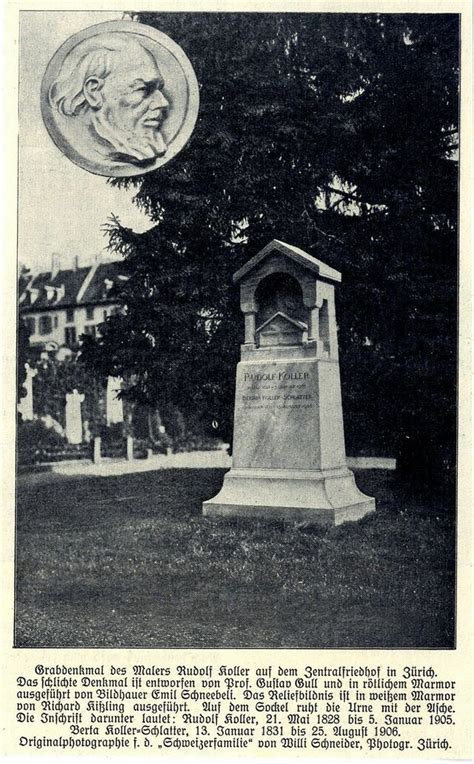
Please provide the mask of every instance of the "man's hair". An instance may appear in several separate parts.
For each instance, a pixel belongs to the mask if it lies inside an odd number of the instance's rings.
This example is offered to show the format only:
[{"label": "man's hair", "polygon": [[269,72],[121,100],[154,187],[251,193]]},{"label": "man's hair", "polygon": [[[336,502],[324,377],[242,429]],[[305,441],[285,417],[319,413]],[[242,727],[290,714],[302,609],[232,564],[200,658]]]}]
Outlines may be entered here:
[{"label": "man's hair", "polygon": [[116,32],[112,34],[100,34],[85,40],[77,45],[66,57],[60,70],[58,78],[49,88],[48,99],[51,107],[56,109],[65,116],[76,116],[82,108],[88,106],[83,90],[84,84],[88,78],[93,77],[104,80],[111,72],[114,63],[118,57],[126,56],[138,48],[152,56],[151,52],[129,34]]}]

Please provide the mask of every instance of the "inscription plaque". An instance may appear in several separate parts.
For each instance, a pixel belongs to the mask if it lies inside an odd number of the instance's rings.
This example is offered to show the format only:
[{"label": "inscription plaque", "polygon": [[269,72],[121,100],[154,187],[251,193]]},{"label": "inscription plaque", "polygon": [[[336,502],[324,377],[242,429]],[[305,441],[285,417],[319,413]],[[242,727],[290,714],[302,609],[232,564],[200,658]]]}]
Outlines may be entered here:
[{"label": "inscription plaque", "polygon": [[273,469],[289,467],[307,469],[318,467],[318,454],[298,447],[302,440],[309,445],[313,439],[317,440],[319,431],[318,412],[318,385],[317,372],[312,362],[270,363],[265,364],[239,363],[237,374],[236,399],[234,418],[234,466],[242,468],[252,467]]}]

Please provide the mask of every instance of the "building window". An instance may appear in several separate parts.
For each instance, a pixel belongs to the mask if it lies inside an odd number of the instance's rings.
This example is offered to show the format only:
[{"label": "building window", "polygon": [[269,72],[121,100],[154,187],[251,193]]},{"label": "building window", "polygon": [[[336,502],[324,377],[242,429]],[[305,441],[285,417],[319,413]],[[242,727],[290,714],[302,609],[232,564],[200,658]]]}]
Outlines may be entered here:
[{"label": "building window", "polygon": [[76,343],[76,328],[74,327],[66,327],[65,330],[65,342],[66,346],[71,347],[73,347]]},{"label": "building window", "polygon": [[52,320],[50,315],[39,316],[39,335],[45,335],[50,334],[52,330]]},{"label": "building window", "polygon": [[88,320],[92,320],[94,317],[94,306],[89,306],[87,307],[86,308],[86,319]]},{"label": "building window", "polygon": [[96,326],[94,325],[86,325],[84,328],[84,334],[85,334],[94,338],[96,337]]},{"label": "building window", "polygon": [[24,323],[28,330],[30,335],[32,335],[36,333],[36,321],[34,317],[29,317],[25,319],[24,318]]},{"label": "building window", "polygon": [[67,308],[66,313],[66,320],[68,323],[72,323],[74,320],[74,308]]}]

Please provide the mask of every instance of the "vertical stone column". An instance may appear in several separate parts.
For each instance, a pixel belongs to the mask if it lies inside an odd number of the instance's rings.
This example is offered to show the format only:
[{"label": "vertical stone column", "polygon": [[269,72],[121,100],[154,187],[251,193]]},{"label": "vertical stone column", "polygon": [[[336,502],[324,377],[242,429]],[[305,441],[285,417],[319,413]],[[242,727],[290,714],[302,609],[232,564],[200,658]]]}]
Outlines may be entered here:
[{"label": "vertical stone column", "polygon": [[18,404],[17,408],[22,417],[22,421],[31,421],[34,417],[33,394],[33,380],[37,374],[37,370],[31,367],[26,362],[25,366],[26,374],[26,378],[23,386],[26,390],[26,396],[23,397]]},{"label": "vertical stone column", "polygon": [[254,346],[255,342],[256,319],[257,307],[255,296],[255,289],[253,285],[249,284],[241,288],[241,309],[244,315],[244,327],[245,335],[244,344],[247,346]]},{"label": "vertical stone column", "polygon": [[308,338],[308,342],[317,341],[319,338],[319,308],[313,305],[309,310],[309,317]]},{"label": "vertical stone column", "polygon": [[106,405],[106,420],[107,426],[117,423],[123,422],[123,402],[118,396],[121,389],[122,379],[118,377],[109,376],[107,380]]},{"label": "vertical stone column", "polygon": [[133,437],[129,435],[126,439],[126,457],[128,461],[132,461],[134,457],[133,454]]},{"label": "vertical stone column", "polygon": [[331,359],[337,362],[338,358],[338,351],[337,328],[335,310],[334,286],[325,282],[317,281],[317,300],[316,304],[320,312],[320,318],[321,320],[321,313],[324,313],[324,321],[320,321],[319,326],[319,338],[325,346],[326,351]]},{"label": "vertical stone column", "polygon": [[101,455],[101,439],[99,436],[95,436],[93,440],[93,462],[94,464],[98,464],[100,463],[102,458]]},{"label": "vertical stone column", "polygon": [[69,443],[74,444],[80,444],[82,441],[82,424],[81,405],[84,400],[85,396],[74,389],[72,393],[66,394],[66,437]]},{"label": "vertical stone column", "polygon": [[255,311],[249,311],[244,314],[245,328],[245,345],[253,345],[255,342]]}]

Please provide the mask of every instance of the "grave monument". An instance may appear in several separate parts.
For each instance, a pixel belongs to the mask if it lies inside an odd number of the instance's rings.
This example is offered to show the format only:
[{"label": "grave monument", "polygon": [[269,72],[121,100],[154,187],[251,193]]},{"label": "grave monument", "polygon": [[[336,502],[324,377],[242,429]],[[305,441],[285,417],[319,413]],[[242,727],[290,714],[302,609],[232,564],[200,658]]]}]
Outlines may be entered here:
[{"label": "grave monument", "polygon": [[124,421],[123,410],[123,402],[119,395],[122,385],[122,379],[119,377],[114,377],[109,375],[107,380],[106,403],[106,420],[107,426],[114,424],[121,423]]},{"label": "grave monument", "polygon": [[65,415],[66,425],[65,429],[67,441],[71,444],[80,444],[83,440],[81,406],[85,398],[84,394],[80,394],[75,388],[72,393],[66,394],[66,404]]},{"label": "grave monument", "polygon": [[23,421],[32,421],[34,418],[33,395],[33,380],[37,374],[37,370],[31,367],[27,363],[25,364],[26,376],[23,386],[26,391],[26,395],[21,399],[17,407],[18,411],[21,415]]},{"label": "grave monument", "polygon": [[254,517],[294,521],[305,524],[336,525],[349,520],[356,520],[375,510],[375,500],[359,491],[352,472],[347,468],[344,439],[334,295],[334,285],[342,280],[340,273],[300,249],[274,239],[234,275],[234,283],[240,283],[241,308],[245,318],[245,342],[241,348],[241,360],[237,367],[232,466],[218,495],[203,503],[203,515],[210,517]]}]

